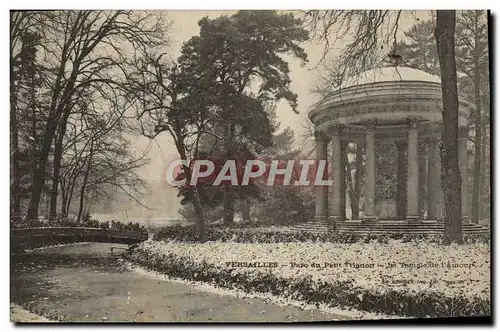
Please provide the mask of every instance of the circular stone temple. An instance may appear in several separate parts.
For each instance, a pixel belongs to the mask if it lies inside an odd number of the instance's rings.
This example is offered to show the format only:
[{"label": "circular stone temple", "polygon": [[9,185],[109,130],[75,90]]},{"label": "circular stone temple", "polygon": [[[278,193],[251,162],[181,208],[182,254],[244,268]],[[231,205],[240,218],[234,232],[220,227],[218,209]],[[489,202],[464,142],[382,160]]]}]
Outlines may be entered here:
[{"label": "circular stone temple", "polygon": [[[395,66],[373,69],[350,78],[335,91],[318,103],[308,114],[315,128],[316,148],[316,161],[328,159],[327,149],[331,141],[331,172],[332,186],[316,186],[315,214],[318,221],[327,219],[342,220],[345,215],[345,186],[341,183],[345,178],[345,169],[343,151],[348,143],[364,144],[366,153],[364,185],[364,221],[381,219],[417,222],[424,220],[440,220],[443,216],[443,195],[441,187],[439,145],[441,137],[442,115],[442,94],[440,78],[412,68]],[[397,171],[397,186],[394,197],[376,201],[376,162],[375,145],[377,141],[394,142],[398,150]],[[459,95],[459,165],[462,176],[462,219],[467,220],[469,213],[467,162],[467,133],[468,117],[475,107]],[[419,198],[424,180],[427,199],[424,212],[419,207]],[[419,166],[423,161],[426,171],[425,178],[419,173]]]}]

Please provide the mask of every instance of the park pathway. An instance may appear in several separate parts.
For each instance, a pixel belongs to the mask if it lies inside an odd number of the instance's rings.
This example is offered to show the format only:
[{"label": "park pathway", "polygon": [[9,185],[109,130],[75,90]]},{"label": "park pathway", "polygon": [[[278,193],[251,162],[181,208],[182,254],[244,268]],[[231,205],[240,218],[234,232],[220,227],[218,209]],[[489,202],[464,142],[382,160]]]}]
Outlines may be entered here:
[{"label": "park pathway", "polygon": [[31,311],[49,316],[53,320],[59,319],[76,322],[273,322],[316,321],[347,319],[350,317],[334,315],[317,310],[304,310],[291,306],[278,306],[256,298],[249,299],[201,291],[194,285],[161,280],[148,275],[128,270],[118,262],[117,256],[110,253],[111,244],[89,243],[42,249],[11,257],[11,302],[19,304]]}]

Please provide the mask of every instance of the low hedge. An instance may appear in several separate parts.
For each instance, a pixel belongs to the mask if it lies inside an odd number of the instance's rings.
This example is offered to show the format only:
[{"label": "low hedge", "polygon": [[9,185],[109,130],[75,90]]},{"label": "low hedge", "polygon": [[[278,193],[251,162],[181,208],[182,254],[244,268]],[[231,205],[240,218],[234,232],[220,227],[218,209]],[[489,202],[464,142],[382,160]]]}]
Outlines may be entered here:
[{"label": "low hedge", "polygon": [[468,298],[459,295],[451,296],[440,293],[414,293],[407,291],[393,290],[382,293],[373,292],[354,285],[350,282],[314,282],[309,276],[296,279],[277,277],[270,272],[264,273],[256,270],[239,272],[234,269],[214,266],[205,262],[197,263],[192,261],[185,257],[179,257],[172,254],[167,255],[150,253],[139,247],[124,254],[125,259],[151,270],[174,277],[190,280],[204,282],[227,288],[238,289],[248,292],[257,292],[270,293],[277,296],[282,296],[312,304],[318,304],[322,303],[332,307],[349,308],[390,315],[413,317],[453,317],[476,316],[489,316],[491,304],[489,300],[483,299],[478,297]]},{"label": "low hedge", "polygon": [[[320,242],[343,243],[369,242],[374,241],[382,243],[387,243],[390,239],[401,240],[404,242],[417,241],[425,241],[433,243],[442,243],[443,239],[443,235],[407,234],[368,235],[358,234],[349,234],[347,233],[337,234],[330,232],[319,233],[299,230],[282,229],[242,228],[230,228],[222,226],[208,226],[205,231],[204,241],[212,241],[250,243],[275,243],[298,242]],[[158,241],[175,241],[191,243],[198,242],[198,231],[195,225],[185,226],[179,225],[164,227],[153,235],[153,240]],[[487,234],[470,234],[464,236],[464,242],[469,243],[478,242],[489,243],[491,237]]]}]

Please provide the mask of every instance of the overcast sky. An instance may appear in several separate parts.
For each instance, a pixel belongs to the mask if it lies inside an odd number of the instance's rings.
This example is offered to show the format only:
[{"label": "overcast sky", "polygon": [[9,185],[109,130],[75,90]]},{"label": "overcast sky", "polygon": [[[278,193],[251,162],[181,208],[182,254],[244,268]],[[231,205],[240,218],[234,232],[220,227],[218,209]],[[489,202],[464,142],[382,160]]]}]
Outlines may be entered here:
[{"label": "overcast sky", "polygon": [[[318,83],[319,69],[313,69],[322,55],[324,45],[316,42],[310,42],[303,45],[308,55],[309,62],[305,67],[301,67],[300,61],[289,57],[284,57],[289,63],[291,74],[291,89],[298,94],[298,109],[301,114],[295,114],[286,102],[280,102],[277,109],[277,116],[283,127],[291,127],[295,134],[295,141],[299,144],[304,131],[303,127],[308,111],[318,98],[310,91]],[[141,137],[136,140],[135,147],[138,151],[143,151],[149,144],[149,157],[152,162],[141,171],[141,176],[148,180],[159,181],[163,178],[162,173],[170,161],[178,158],[177,152],[167,133],[163,133],[156,138],[156,142],[150,142],[145,138]],[[171,37],[172,41],[172,54],[174,58],[178,57],[183,42],[199,33],[198,21],[205,16],[213,18],[223,15],[230,15],[234,12],[226,11],[169,11],[168,15],[172,21]],[[403,31],[408,29],[415,22],[415,15],[411,16],[400,24],[401,30],[399,35],[403,36]],[[418,12],[416,16],[421,17],[428,17],[429,12]],[[338,47],[329,56],[334,57],[342,45],[335,45]]]}]

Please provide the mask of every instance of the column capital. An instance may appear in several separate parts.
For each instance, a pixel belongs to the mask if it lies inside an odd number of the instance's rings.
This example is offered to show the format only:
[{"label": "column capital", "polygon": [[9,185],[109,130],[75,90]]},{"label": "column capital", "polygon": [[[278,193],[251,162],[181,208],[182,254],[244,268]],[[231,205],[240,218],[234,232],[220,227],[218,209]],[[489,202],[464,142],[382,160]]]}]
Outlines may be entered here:
[{"label": "column capital", "polygon": [[330,134],[334,136],[340,136],[342,133],[343,128],[342,125],[338,124],[334,124],[336,125],[332,125],[329,129]]},{"label": "column capital", "polygon": [[396,146],[398,151],[405,151],[407,149],[408,143],[406,140],[397,140],[394,142]]},{"label": "column capital", "polygon": [[320,131],[316,130],[314,133],[315,140],[318,142],[318,141],[325,142],[328,140],[328,136],[324,131]]},{"label": "column capital", "polygon": [[418,119],[414,117],[410,117],[406,120],[408,121],[408,125],[409,129],[417,129],[418,127]]},{"label": "column capital", "polygon": [[376,125],[376,121],[372,120],[371,120],[364,122],[364,125],[365,129],[367,132],[371,132],[375,131]]}]

